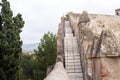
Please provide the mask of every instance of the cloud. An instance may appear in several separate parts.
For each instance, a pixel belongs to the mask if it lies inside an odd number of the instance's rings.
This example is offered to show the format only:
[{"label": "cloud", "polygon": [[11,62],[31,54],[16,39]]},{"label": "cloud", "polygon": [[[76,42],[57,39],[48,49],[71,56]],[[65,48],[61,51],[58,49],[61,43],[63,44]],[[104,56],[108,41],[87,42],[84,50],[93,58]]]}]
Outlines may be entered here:
[{"label": "cloud", "polygon": [[51,31],[55,33],[56,33],[58,29],[58,24],[60,21],[60,17],[64,14],[65,14],[70,11],[80,13],[84,10],[87,10],[89,14],[90,13],[105,14],[109,14],[114,15],[114,10],[119,7],[120,0],[88,0],[9,0],[11,4],[11,7],[15,15],[18,13],[21,13],[25,21],[25,25],[21,34],[21,39],[22,39],[24,43],[37,43],[44,33],[49,32],[47,31]]}]

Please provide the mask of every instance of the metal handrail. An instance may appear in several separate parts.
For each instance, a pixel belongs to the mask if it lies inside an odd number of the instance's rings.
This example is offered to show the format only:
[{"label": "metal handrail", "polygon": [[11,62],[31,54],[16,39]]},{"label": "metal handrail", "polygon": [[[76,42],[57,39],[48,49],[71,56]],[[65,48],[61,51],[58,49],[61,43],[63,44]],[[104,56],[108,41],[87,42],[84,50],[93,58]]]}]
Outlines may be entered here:
[{"label": "metal handrail", "polygon": [[62,42],[63,54],[63,59],[64,69],[66,67],[65,64],[65,56],[64,47],[64,43],[65,31],[65,21],[63,21],[63,27],[62,25],[63,29],[62,32],[63,30],[62,38]]}]

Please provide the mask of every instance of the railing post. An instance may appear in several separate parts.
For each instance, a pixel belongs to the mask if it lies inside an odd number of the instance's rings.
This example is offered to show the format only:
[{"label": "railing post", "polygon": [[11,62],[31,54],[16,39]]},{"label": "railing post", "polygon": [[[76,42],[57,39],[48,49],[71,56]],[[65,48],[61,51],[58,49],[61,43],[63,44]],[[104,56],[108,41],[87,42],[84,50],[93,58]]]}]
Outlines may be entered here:
[{"label": "railing post", "polygon": [[65,31],[65,19],[63,22],[63,27],[62,25],[63,29],[62,32],[63,30],[62,39],[62,46],[63,50],[62,48],[63,52],[63,64],[65,69],[65,56],[64,47],[64,43]]}]

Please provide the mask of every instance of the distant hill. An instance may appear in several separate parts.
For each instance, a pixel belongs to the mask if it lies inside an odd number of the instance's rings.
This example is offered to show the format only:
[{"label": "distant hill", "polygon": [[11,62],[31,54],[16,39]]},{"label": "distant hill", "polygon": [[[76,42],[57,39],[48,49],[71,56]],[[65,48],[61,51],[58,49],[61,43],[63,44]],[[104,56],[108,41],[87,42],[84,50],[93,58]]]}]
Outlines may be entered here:
[{"label": "distant hill", "polygon": [[34,49],[38,49],[37,48],[39,44],[40,43],[35,43],[31,44],[23,44],[22,48],[24,49],[22,50],[26,50],[33,51]]},{"label": "distant hill", "polygon": [[23,54],[28,55],[33,55],[34,53],[34,51],[24,50],[23,48],[22,52]]}]

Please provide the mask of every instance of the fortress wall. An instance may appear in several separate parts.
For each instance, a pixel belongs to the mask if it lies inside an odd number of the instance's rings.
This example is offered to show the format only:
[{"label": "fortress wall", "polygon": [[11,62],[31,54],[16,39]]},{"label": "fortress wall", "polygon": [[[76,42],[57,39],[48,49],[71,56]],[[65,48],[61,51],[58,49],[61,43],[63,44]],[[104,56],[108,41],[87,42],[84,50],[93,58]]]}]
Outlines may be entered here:
[{"label": "fortress wall", "polygon": [[63,66],[63,63],[61,62],[57,62],[54,68],[51,72],[44,80],[70,80],[68,77],[67,73]]},{"label": "fortress wall", "polygon": [[63,26],[62,28],[63,23],[60,23],[58,28],[57,37],[57,55],[58,53],[62,54],[63,52],[63,47],[62,49],[63,43],[62,45],[62,40],[63,32],[62,34],[63,30]]},{"label": "fortress wall", "polygon": [[[83,41],[84,51],[84,52],[89,54],[90,53],[91,45],[92,47],[93,37],[100,38],[100,35],[103,29],[105,33],[104,36],[101,46],[101,50],[100,52],[102,55],[103,56],[104,54],[104,58],[102,57],[98,60],[100,60],[99,67],[101,66],[101,71],[100,75],[101,73],[101,78],[104,80],[120,80],[120,58],[114,57],[115,58],[111,58],[105,57],[105,55],[113,54],[113,56],[117,54],[120,55],[120,16],[112,15],[95,14],[89,14],[88,17],[90,18],[90,22],[86,25],[84,26],[85,28],[83,30],[83,34],[85,38]],[[80,14],[79,15],[74,13],[70,15],[70,19],[75,30],[75,33],[78,38],[79,31],[78,30],[78,23],[77,19],[78,21]],[[91,64],[91,59],[86,60],[88,61],[88,75],[89,73],[92,77],[92,69],[94,65]],[[88,58],[91,56],[87,55],[86,54],[86,58]],[[95,64],[96,65],[99,63]],[[97,65],[96,68],[97,70]],[[96,42],[95,44],[97,44]],[[94,50],[95,52],[95,49]]]},{"label": "fortress wall", "polygon": [[120,58],[102,58],[101,61],[102,61],[101,64],[102,69],[101,74],[102,80],[120,80]]}]

